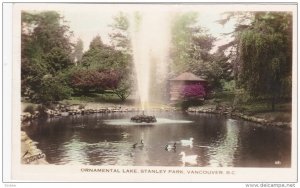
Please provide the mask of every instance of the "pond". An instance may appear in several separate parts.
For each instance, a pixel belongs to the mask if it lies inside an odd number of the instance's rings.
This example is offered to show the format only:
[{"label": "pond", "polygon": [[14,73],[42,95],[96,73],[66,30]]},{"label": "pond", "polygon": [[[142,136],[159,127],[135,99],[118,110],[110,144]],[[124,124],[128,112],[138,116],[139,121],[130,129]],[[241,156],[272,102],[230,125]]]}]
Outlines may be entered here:
[{"label": "pond", "polygon": [[[257,124],[239,120],[234,120],[221,115],[205,114],[187,114],[179,112],[153,112],[158,121],[153,124],[142,124],[130,123],[129,118],[137,113],[114,113],[71,116],[45,120],[36,120],[29,126],[23,128],[32,140],[38,142],[37,146],[42,152],[46,154],[46,160],[51,164],[63,165],[68,164],[97,165],[149,166],[184,166],[221,167],[291,167],[291,130],[262,126]],[[186,156],[198,155],[194,162],[184,161],[189,157],[183,157],[180,153],[185,152]],[[187,145],[182,144],[180,140],[188,140],[193,137],[193,142]],[[171,148],[167,151],[165,147],[168,143],[171,146],[176,142],[176,148]],[[142,139],[144,144],[140,143]]]}]

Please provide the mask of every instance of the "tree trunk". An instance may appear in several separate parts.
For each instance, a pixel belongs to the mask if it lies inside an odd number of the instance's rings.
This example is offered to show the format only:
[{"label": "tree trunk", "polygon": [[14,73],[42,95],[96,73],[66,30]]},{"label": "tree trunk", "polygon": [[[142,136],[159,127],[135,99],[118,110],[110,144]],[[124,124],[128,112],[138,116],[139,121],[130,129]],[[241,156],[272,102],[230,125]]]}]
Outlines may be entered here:
[{"label": "tree trunk", "polygon": [[272,111],[274,112],[275,111],[275,107],[276,99],[275,95],[272,96],[272,102],[271,100],[272,104]]}]

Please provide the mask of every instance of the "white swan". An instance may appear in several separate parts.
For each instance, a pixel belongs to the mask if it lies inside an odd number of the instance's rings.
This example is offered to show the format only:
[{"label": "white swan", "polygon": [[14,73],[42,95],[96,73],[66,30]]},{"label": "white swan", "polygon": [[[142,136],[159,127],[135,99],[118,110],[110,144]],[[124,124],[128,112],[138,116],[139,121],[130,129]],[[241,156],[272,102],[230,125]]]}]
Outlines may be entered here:
[{"label": "white swan", "polygon": [[188,155],[188,156],[184,153],[186,152],[182,152],[178,155],[182,155],[181,162],[182,160],[183,164],[188,163],[193,165],[197,164],[197,161],[198,155]]},{"label": "white swan", "polygon": [[193,140],[194,140],[192,137],[188,140],[181,140],[180,142],[182,146],[188,146],[193,147]]}]

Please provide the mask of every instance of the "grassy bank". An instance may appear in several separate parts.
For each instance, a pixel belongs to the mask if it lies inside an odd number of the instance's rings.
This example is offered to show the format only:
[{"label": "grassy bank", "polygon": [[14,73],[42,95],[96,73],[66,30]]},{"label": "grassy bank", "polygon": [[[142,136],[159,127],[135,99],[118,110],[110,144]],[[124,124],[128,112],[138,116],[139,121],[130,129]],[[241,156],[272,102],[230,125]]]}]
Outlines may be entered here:
[{"label": "grassy bank", "polygon": [[124,101],[123,101],[116,95],[113,93],[107,92],[105,93],[92,93],[84,95],[77,95],[73,96],[69,99],[61,101],[62,103],[71,104],[71,105],[73,104],[92,103],[101,103],[106,104],[104,103],[113,104],[120,104],[131,105],[135,104],[135,99],[134,101],[133,97],[130,97]]},{"label": "grassy bank", "polygon": [[[112,93],[105,93],[101,94],[95,93],[89,93],[91,94],[83,95],[75,95],[71,97],[68,99],[60,101],[57,103],[69,106],[76,105],[89,106],[100,105],[104,107],[111,106],[121,105],[130,106],[134,106],[136,105],[136,101],[131,97],[130,99],[130,97],[124,101],[122,101],[119,97]],[[39,105],[40,104],[35,104],[31,102],[24,100],[22,100],[22,112],[28,112],[32,113],[33,110],[36,110]]]},{"label": "grassy bank", "polygon": [[276,122],[291,122],[291,103],[286,102],[284,103],[278,103],[276,106],[276,110],[274,111],[272,111],[269,103],[265,102],[258,102],[252,101],[254,102],[243,104],[241,104],[237,109],[245,114],[261,118],[265,119],[269,121]]},{"label": "grassy bank", "polygon": [[212,106],[215,107],[219,106],[222,107],[227,107],[231,108],[235,111],[237,111],[247,115],[259,118],[262,118],[271,122],[291,122],[291,112],[292,106],[291,102],[285,101],[281,101],[277,103],[275,107],[275,111],[272,111],[272,107],[269,100],[263,99],[258,100],[252,99],[246,100],[242,102],[241,101],[235,104],[234,105],[235,96],[233,93],[227,92],[220,92],[215,95],[213,99],[206,100],[203,105],[203,107],[207,107],[211,108]]}]

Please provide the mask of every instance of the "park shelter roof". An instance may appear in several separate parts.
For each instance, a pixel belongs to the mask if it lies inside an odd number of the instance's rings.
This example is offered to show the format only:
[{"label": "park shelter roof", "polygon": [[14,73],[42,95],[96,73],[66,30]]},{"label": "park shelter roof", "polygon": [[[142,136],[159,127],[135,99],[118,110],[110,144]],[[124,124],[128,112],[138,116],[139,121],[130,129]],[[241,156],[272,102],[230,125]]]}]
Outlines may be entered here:
[{"label": "park shelter roof", "polygon": [[197,76],[192,73],[188,72],[185,72],[183,73],[178,76],[169,80],[173,81],[206,81],[205,79]]}]

